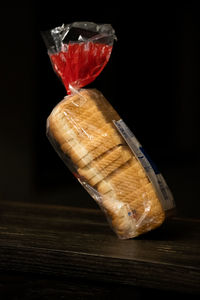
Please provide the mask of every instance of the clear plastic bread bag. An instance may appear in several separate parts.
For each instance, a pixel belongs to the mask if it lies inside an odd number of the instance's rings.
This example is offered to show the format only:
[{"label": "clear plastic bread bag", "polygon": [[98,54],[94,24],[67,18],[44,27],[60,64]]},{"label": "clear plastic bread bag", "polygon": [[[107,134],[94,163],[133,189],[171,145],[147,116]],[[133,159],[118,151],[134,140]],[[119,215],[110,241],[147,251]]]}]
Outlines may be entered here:
[{"label": "clear plastic bread bag", "polygon": [[83,88],[95,79],[103,69],[109,60],[113,47],[113,43],[116,38],[114,30],[110,24],[97,24],[89,22],[77,22],[61,26],[43,33],[44,38],[52,65],[56,73],[61,79],[69,95],[56,105],[47,120],[47,136],[56,151],[67,166],[104,212],[111,227],[120,239],[132,238],[151,230],[161,225],[167,216],[175,207],[173,197],[164,179],[150,159],[139,142],[112,106],[105,98],[102,93],[95,89],[87,89]]}]

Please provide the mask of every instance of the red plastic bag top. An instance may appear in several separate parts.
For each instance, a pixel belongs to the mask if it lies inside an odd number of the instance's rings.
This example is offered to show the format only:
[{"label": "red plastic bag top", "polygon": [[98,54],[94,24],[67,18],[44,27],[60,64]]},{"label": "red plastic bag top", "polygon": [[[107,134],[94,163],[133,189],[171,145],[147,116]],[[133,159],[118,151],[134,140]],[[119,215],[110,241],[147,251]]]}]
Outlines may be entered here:
[{"label": "red plastic bag top", "polygon": [[115,33],[111,25],[105,24],[100,25],[89,22],[77,22],[70,24],[61,26],[44,33],[43,35],[47,46],[49,55],[54,69],[57,74],[61,79],[69,95],[71,91],[70,87],[78,89],[92,82],[101,72],[109,60],[112,50],[114,38],[116,38]]}]

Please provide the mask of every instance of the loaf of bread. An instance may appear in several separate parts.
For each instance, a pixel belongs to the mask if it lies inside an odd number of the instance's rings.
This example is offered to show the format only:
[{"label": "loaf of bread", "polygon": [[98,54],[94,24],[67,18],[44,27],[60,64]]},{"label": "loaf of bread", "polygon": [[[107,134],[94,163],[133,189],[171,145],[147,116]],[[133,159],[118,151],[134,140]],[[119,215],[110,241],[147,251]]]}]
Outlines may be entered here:
[{"label": "loaf of bread", "polygon": [[142,166],[114,125],[113,120],[117,121],[121,118],[100,92],[94,89],[81,89],[73,95],[65,97],[53,110],[48,119],[48,134],[56,143],[56,147],[59,147],[59,151],[69,159],[75,168],[79,178],[79,181],[88,185],[98,194],[98,202],[105,213],[113,229],[120,239],[131,238],[160,226],[165,218],[165,214],[153,185],[148,178]]}]

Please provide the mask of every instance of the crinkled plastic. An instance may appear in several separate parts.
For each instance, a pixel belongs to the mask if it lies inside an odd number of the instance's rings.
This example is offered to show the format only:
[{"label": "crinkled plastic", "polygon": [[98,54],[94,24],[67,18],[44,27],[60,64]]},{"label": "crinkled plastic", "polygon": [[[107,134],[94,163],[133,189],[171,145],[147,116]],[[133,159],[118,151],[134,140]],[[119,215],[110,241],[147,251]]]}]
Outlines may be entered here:
[{"label": "crinkled plastic", "polygon": [[149,158],[141,145],[136,138],[101,92],[95,89],[83,89],[83,87],[96,78],[108,62],[112,49],[113,42],[116,37],[111,25],[98,25],[94,23],[78,22],[72,24],[55,28],[45,34],[48,51],[54,69],[62,80],[69,95],[64,98],[53,110],[47,120],[47,136],[55,149],[64,162],[105,213],[109,223],[119,238],[126,239],[134,237],[160,226],[169,212],[175,207],[173,197],[163,177]]},{"label": "crinkled plastic", "polygon": [[75,23],[61,26],[44,33],[44,37],[47,45],[50,58],[55,71],[61,79],[65,86],[68,94],[71,94],[70,86],[77,89],[87,85],[95,79],[100,73],[108,62],[112,50],[113,42],[116,37],[113,28],[108,24],[99,25],[89,22],[73,22]]}]

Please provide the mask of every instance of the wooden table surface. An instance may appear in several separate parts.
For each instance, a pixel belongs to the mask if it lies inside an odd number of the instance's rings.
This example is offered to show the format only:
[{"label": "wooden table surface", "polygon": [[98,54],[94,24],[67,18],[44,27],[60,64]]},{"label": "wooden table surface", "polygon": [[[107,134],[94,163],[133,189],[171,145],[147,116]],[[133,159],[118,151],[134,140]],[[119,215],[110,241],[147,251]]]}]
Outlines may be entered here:
[{"label": "wooden table surface", "polygon": [[5,274],[30,274],[41,276],[55,276],[92,280],[105,283],[120,284],[128,286],[147,288],[185,293],[200,294],[200,220],[184,219],[176,217],[171,218],[159,228],[135,239],[125,240],[119,240],[109,227],[102,212],[97,209],[87,209],[53,205],[7,202],[0,202],[0,275]]}]

